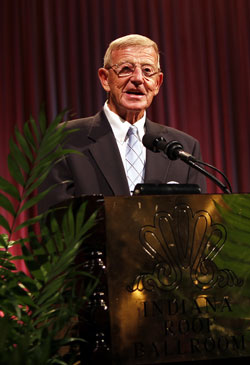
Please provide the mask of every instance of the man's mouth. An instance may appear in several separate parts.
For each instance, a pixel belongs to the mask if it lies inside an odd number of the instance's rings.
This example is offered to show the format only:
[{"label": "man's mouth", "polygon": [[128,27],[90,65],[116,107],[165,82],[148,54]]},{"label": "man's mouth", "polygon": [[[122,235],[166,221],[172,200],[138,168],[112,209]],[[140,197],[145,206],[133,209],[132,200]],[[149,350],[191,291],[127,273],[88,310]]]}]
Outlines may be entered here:
[{"label": "man's mouth", "polygon": [[144,94],[144,93],[138,90],[129,90],[125,92],[130,95],[139,95],[143,96]]}]

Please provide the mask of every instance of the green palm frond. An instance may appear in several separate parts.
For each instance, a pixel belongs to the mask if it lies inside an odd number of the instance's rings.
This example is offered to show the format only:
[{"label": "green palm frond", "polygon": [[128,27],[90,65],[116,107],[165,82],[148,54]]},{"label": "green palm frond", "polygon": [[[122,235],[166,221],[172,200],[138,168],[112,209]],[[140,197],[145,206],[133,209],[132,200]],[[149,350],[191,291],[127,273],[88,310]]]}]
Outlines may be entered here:
[{"label": "green palm frond", "polygon": [[229,237],[232,242],[240,242],[241,244],[246,243],[244,244],[250,245],[249,239],[250,235],[250,194],[234,194],[232,195],[223,195],[223,199],[225,203],[225,206],[220,205],[216,204],[217,209],[222,217],[223,220],[226,224],[229,231]]},{"label": "green palm frond", "polygon": [[[223,249],[216,259],[218,266],[230,268],[234,272],[236,273],[238,277],[244,279],[244,285],[236,292],[243,297],[250,298],[250,276],[249,272],[250,258],[246,253],[248,253],[250,249],[250,194],[233,194],[231,195],[222,195],[222,197],[224,204],[215,203],[217,209],[220,214],[222,221],[226,228],[227,232],[227,240]],[[240,312],[238,314],[240,317]]]},{"label": "green palm frond", "polygon": [[25,210],[37,204],[44,197],[42,193],[36,195],[30,199],[31,194],[35,192],[38,186],[43,182],[54,163],[69,153],[77,153],[76,151],[66,150],[60,147],[69,134],[77,131],[75,130],[66,131],[66,123],[60,123],[65,113],[59,114],[51,124],[46,128],[46,123],[45,112],[42,108],[39,118],[39,125],[37,126],[32,116],[29,121],[25,123],[23,130],[23,134],[16,129],[15,130],[16,141],[13,139],[10,140],[10,152],[8,158],[8,165],[10,173],[14,179],[21,186],[20,193],[4,180],[2,185],[5,185],[3,190],[19,202],[15,217],[10,206],[14,219]]},{"label": "green palm frond", "polygon": [[[22,132],[15,127],[15,137],[10,139],[10,152],[8,158],[8,166],[10,174],[14,180],[13,184],[0,176],[0,210],[0,226],[5,230],[7,234],[0,234],[0,274],[1,278],[0,291],[0,364],[10,363],[14,365],[28,364],[66,364],[58,352],[61,346],[76,341],[67,330],[63,338],[57,338],[58,334],[78,313],[97,284],[98,280],[75,265],[75,259],[79,250],[95,223],[96,215],[86,216],[86,201],[76,211],[70,206],[64,209],[64,215],[59,224],[56,211],[43,214],[26,218],[25,213],[35,206],[54,186],[41,193],[37,193],[37,189],[47,176],[53,165],[68,154],[79,152],[62,148],[63,143],[70,133],[76,132],[76,130],[66,130],[66,123],[61,123],[65,112],[60,113],[51,124],[47,125],[45,112],[42,108],[37,123],[32,117],[25,123]],[[15,261],[23,259],[30,275],[16,269]],[[11,253],[10,248],[17,244],[21,245],[22,255],[14,257]],[[13,241],[12,236],[26,227],[27,234],[22,234],[18,240]],[[71,353],[71,361],[77,357],[76,353]]]}]

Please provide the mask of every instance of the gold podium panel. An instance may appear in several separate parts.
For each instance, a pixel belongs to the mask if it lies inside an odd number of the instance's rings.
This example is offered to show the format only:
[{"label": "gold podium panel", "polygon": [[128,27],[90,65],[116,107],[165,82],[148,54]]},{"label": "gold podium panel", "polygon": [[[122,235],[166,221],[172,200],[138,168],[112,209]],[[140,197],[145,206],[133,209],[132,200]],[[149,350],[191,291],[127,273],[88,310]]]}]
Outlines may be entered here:
[{"label": "gold podium panel", "polygon": [[[235,230],[222,219],[218,207],[227,207],[222,195],[210,195],[186,195],[119,197],[105,197],[106,255],[112,356],[113,364],[125,365],[140,364],[164,364],[175,362],[238,357],[248,357],[250,353],[250,236],[243,240],[235,242]],[[232,194],[229,199],[235,199],[240,196]]]}]

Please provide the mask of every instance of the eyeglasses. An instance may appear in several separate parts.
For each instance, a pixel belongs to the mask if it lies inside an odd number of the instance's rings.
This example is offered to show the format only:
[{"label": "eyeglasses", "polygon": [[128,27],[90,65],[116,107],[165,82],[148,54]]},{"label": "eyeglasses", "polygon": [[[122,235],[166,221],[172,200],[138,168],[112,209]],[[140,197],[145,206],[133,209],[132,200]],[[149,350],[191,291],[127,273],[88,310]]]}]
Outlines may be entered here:
[{"label": "eyeglasses", "polygon": [[117,64],[107,67],[107,69],[111,69],[116,73],[118,77],[127,77],[132,76],[136,68],[136,67],[140,67],[144,78],[149,79],[160,72],[162,71],[158,69],[156,72],[156,70],[153,66],[148,64],[142,65],[135,64],[126,62],[126,63]]}]

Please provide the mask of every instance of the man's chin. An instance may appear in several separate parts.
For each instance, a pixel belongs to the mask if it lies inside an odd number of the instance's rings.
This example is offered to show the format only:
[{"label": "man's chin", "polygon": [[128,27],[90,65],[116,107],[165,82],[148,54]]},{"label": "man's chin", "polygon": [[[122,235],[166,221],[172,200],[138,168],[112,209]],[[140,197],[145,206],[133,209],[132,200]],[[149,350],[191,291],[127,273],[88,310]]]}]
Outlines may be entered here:
[{"label": "man's chin", "polygon": [[133,111],[137,112],[135,111],[140,111],[146,109],[147,106],[145,102],[136,100],[129,100],[131,101],[127,101],[123,103],[123,107],[127,110]]}]

